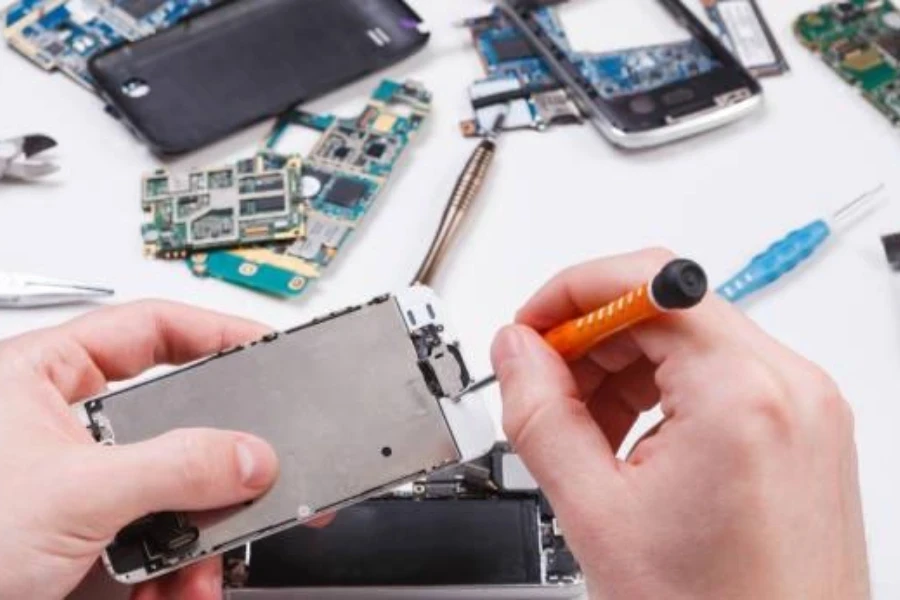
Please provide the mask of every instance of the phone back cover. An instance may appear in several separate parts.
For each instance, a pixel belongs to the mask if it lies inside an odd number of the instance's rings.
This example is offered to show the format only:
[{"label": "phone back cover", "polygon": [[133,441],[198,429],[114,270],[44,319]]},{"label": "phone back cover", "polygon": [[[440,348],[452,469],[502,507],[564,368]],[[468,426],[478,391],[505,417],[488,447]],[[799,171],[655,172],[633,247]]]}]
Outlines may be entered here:
[{"label": "phone back cover", "polygon": [[[159,154],[175,154],[191,151],[253,123],[278,114],[291,107],[399,61],[423,47],[428,38],[417,15],[401,0],[231,0],[198,14],[172,28],[134,43],[123,45],[95,57],[89,66],[102,94],[130,128]],[[146,85],[144,96],[126,92],[129,85]]]}]

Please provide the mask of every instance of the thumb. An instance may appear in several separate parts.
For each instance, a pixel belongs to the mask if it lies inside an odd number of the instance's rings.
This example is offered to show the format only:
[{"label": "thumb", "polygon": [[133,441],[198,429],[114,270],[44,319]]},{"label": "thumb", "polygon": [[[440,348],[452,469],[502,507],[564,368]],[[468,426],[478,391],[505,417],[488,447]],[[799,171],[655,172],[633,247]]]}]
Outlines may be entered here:
[{"label": "thumb", "polygon": [[[248,434],[208,429],[185,429],[173,431],[144,442],[119,446],[97,446],[88,466],[82,463],[80,470],[81,493],[70,497],[70,509],[89,522],[106,524],[107,533],[112,535],[131,522],[150,513],[165,511],[195,511],[221,508],[242,503],[259,496],[271,486],[277,475],[277,458],[273,449],[264,441]],[[86,490],[95,490],[101,493],[88,494]]]},{"label": "thumb", "polygon": [[568,367],[558,354],[531,328],[515,325],[504,328],[495,339],[492,349],[492,362],[499,381],[503,400],[503,424],[506,435],[558,512],[564,510],[562,505],[578,502],[577,496],[595,486],[602,490],[617,473],[616,458],[607,440],[579,396],[576,383]]}]

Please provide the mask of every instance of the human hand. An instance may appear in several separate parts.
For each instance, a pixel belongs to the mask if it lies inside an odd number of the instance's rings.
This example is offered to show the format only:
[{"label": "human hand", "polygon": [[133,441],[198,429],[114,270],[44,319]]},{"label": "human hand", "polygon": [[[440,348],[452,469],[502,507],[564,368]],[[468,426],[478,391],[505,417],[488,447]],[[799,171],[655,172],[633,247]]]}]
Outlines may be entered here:
[{"label": "human hand", "polygon": [[[0,490],[0,598],[60,599],[75,588],[119,530],[137,518],[157,511],[214,509],[243,502],[262,494],[276,478],[277,458],[268,444],[247,434],[209,430],[179,430],[142,443],[109,447],[98,446],[68,406],[103,391],[108,382],[128,379],[155,365],[184,363],[263,336],[269,329],[254,323],[173,303],[143,302],[100,310],[60,326],[0,342]],[[135,599],[175,598],[212,599],[221,597],[221,559],[212,559],[135,588]]]},{"label": "human hand", "polygon": [[[851,411],[832,381],[818,368],[776,342],[733,307],[713,296],[691,311],[669,314],[616,336],[573,365],[567,365],[536,333],[599,307],[651,278],[672,255],[663,251],[646,251],[575,266],[559,275],[535,295],[517,315],[517,325],[504,329],[495,340],[492,357],[504,400],[504,427],[509,439],[547,495],[587,578],[589,591],[594,598],[867,598],[868,578]],[[659,403],[665,422],[637,444],[625,462],[614,455],[639,415]]]}]

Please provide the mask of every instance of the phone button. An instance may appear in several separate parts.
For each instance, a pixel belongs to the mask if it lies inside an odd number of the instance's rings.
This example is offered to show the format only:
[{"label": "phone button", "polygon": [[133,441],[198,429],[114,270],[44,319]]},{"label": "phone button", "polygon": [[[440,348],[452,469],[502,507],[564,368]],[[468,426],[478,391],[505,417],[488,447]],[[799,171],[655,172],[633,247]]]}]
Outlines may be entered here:
[{"label": "phone button", "polygon": [[695,98],[695,93],[693,89],[685,87],[682,87],[668,92],[662,96],[663,103],[668,106],[672,106],[689,102]]},{"label": "phone button", "polygon": [[630,101],[629,106],[630,110],[635,114],[644,115],[654,112],[656,109],[656,104],[652,98],[648,96],[638,96]]}]

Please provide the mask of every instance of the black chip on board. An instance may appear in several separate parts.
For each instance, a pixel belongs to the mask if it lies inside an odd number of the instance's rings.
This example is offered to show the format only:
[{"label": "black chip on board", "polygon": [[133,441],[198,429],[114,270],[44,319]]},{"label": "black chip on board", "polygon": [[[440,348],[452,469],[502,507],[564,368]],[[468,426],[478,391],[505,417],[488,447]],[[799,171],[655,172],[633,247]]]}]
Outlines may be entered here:
[{"label": "black chip on board", "polygon": [[900,34],[889,34],[878,38],[877,43],[878,47],[886,54],[896,61],[900,63]]},{"label": "black chip on board", "polygon": [[491,42],[493,46],[496,56],[499,61],[511,61],[534,57],[536,55],[534,50],[524,38],[518,37],[495,40]]},{"label": "black chip on board", "polygon": [[329,191],[326,199],[329,203],[348,208],[352,208],[358,205],[363,199],[368,189],[365,184],[355,180],[347,179],[337,179]]},{"label": "black chip on board", "polygon": [[369,146],[366,151],[366,154],[371,157],[377,159],[382,157],[386,149],[385,145],[381,143],[377,143]]}]

